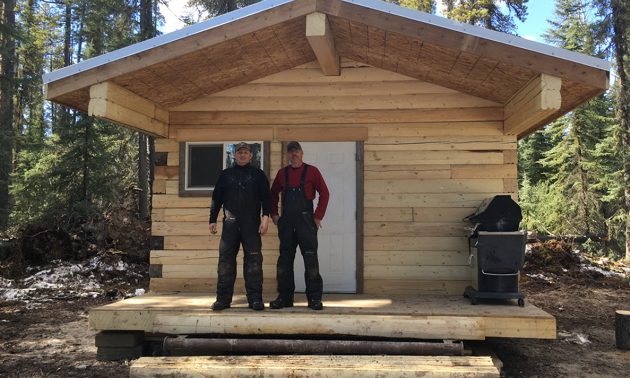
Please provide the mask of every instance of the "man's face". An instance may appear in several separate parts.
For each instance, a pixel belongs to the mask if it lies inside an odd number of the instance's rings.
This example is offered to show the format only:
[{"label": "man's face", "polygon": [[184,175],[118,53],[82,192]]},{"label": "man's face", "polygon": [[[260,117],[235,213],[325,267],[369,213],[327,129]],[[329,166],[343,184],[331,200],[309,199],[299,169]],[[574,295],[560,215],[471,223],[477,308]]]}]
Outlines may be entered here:
[{"label": "man's face", "polygon": [[239,166],[243,166],[249,163],[253,155],[249,149],[242,147],[240,149],[235,152],[234,157],[236,162]]},{"label": "man's face", "polygon": [[287,153],[287,156],[290,163],[294,166],[298,166],[302,164],[303,155],[303,151],[299,149],[295,148],[291,148]]}]

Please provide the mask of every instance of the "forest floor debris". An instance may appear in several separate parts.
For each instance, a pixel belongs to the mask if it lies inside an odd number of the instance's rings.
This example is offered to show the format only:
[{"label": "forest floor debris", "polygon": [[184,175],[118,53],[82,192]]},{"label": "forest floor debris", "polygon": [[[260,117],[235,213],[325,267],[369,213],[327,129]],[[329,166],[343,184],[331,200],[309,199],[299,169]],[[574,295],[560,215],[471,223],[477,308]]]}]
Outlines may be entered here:
[{"label": "forest floor debris", "polygon": [[[95,332],[87,329],[89,309],[108,304],[148,289],[148,266],[125,263],[119,254],[73,262],[56,261],[49,265],[28,269],[22,278],[0,279],[0,292],[6,294],[8,289],[32,289],[23,297],[0,300],[0,377],[128,377],[130,361],[96,361]],[[580,258],[568,245],[550,242],[554,244],[535,245],[527,256],[521,282],[521,289],[527,300],[557,318],[557,340],[493,338],[475,343],[493,350],[503,362],[506,377],[624,377],[630,369],[630,351],[622,351],[615,348],[614,331],[614,312],[618,309],[630,310],[630,286],[628,278],[623,278],[584,268],[592,267],[619,272],[625,266],[598,263],[601,259]],[[42,288],[32,287],[39,282]],[[59,285],[47,288],[42,286]]]}]

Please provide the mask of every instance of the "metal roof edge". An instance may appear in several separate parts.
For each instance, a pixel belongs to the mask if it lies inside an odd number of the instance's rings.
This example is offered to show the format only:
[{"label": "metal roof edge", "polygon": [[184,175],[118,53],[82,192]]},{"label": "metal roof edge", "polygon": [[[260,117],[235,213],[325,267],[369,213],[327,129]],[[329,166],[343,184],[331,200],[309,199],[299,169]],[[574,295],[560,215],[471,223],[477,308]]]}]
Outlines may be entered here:
[{"label": "metal roof edge", "polygon": [[463,23],[440,16],[427,13],[395,5],[384,1],[374,0],[338,0],[342,2],[356,4],[368,8],[421,22],[438,26],[447,29],[475,36],[496,42],[532,51],[600,69],[609,71],[613,64],[606,60],[537,42],[525,39],[521,37],[511,35]]},{"label": "metal roof edge", "polygon": [[160,46],[168,44],[231,22],[237,20],[280,6],[295,1],[293,0],[264,0],[260,2],[184,28],[131,45],[54,71],[47,73],[42,76],[43,83],[47,84],[81,72],[86,71],[111,62]]}]

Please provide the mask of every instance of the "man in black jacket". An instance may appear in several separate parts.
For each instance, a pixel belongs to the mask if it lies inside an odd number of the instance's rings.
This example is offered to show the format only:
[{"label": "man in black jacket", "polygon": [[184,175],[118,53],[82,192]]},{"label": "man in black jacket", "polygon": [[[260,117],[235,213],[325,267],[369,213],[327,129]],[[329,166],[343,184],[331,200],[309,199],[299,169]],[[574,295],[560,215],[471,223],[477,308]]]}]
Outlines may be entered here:
[{"label": "man in black jacket", "polygon": [[[257,311],[264,310],[264,304],[262,298],[262,288],[263,278],[262,265],[263,259],[261,251],[262,245],[261,236],[267,232],[269,213],[271,208],[269,182],[263,171],[250,165],[252,154],[250,147],[247,143],[241,142],[235,146],[234,158],[237,164],[233,167],[223,170],[215,186],[213,193],[210,211],[209,229],[212,234],[217,234],[217,218],[222,205],[224,210],[223,227],[219,249],[218,277],[216,302],[212,306],[212,310],[217,311],[230,307],[236,276],[236,257],[241,243],[244,251],[243,274],[249,307]],[[260,220],[261,206],[263,218]]]}]

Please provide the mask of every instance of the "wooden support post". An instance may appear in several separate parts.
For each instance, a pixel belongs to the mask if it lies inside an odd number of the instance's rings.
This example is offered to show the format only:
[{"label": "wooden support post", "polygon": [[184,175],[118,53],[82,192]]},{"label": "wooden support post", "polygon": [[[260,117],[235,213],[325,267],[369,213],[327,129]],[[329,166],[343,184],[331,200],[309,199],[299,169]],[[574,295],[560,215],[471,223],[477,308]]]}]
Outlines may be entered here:
[{"label": "wooden support post", "polygon": [[318,60],[325,76],[340,76],[340,57],[335,47],[335,43],[331,28],[326,15],[318,12],[307,15],[306,21],[306,36]]},{"label": "wooden support post", "polygon": [[88,109],[88,115],[124,126],[141,132],[149,135],[168,138],[169,124],[169,111],[133,93],[110,82],[104,82],[90,87],[90,99]]},{"label": "wooden support post", "polygon": [[560,91],[562,83],[560,78],[542,74],[535,78],[518,92],[504,107],[504,135],[517,135],[533,127],[538,123],[559,110],[561,106],[561,96]]},{"label": "wooden support post", "polygon": [[615,316],[615,331],[616,347],[620,349],[630,350],[630,311],[617,310]]}]

